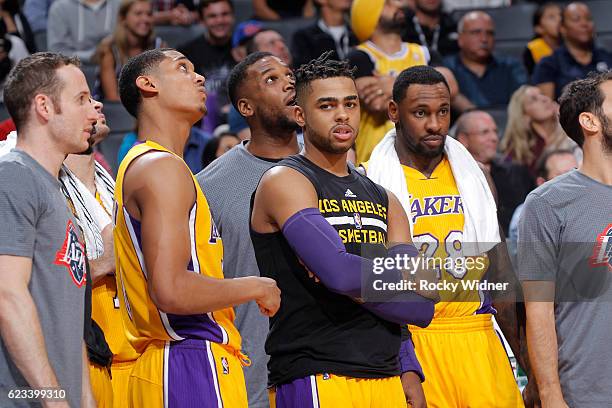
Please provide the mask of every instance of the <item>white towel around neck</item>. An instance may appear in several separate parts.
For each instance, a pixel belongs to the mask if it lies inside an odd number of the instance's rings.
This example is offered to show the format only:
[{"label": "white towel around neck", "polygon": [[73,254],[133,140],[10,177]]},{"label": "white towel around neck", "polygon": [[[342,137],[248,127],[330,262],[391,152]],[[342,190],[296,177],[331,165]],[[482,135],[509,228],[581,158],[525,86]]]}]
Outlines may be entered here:
[{"label": "white towel around neck", "polygon": [[[451,137],[447,135],[444,149],[449,161],[462,201],[464,213],[463,243],[468,243],[475,253],[464,253],[464,255],[475,255],[484,253],[500,242],[499,228],[496,205],[488,184],[483,172],[467,150],[462,144]],[[367,170],[367,175],[370,179],[388,189],[398,197],[408,217],[412,234],[413,228],[413,222],[411,211],[410,195],[402,167],[395,149],[396,129],[391,129],[374,149],[370,158]]]}]

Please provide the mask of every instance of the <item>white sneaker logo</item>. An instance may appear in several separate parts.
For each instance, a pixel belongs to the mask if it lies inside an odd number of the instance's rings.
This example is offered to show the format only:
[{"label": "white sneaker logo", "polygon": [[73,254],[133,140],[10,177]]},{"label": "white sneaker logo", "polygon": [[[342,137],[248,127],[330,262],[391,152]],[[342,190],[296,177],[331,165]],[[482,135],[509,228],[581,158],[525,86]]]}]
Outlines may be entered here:
[{"label": "white sneaker logo", "polygon": [[345,197],[356,198],[356,195],[349,189],[347,189],[345,193]]}]

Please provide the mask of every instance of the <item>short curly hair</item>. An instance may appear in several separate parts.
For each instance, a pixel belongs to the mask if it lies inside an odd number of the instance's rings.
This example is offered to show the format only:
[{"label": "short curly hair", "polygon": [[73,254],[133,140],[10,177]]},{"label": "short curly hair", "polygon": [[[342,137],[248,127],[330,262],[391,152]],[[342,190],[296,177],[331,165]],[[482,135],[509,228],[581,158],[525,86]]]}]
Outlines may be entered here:
[{"label": "short curly hair", "polygon": [[559,100],[560,107],[559,112],[559,121],[565,133],[581,147],[584,145],[584,134],[581,126],[579,122],[579,115],[584,112],[589,112],[601,119],[603,123],[607,123],[602,107],[605,97],[600,87],[601,84],[612,79],[612,71],[606,71],[599,73],[592,73],[586,78],[572,82],[565,87]]},{"label": "short curly hair", "polygon": [[300,66],[295,72],[296,100],[300,101],[312,81],[322,79],[341,77],[347,77],[354,80],[355,67],[351,67],[347,61],[339,61],[328,58],[333,52],[329,51],[322,54],[317,58],[307,63]]}]

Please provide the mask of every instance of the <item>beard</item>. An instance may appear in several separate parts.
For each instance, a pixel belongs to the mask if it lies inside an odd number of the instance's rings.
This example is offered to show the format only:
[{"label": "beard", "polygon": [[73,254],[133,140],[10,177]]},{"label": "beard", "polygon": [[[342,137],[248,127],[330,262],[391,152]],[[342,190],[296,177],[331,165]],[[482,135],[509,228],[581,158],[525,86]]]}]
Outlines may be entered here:
[{"label": "beard", "polygon": [[308,141],[318,150],[326,153],[338,155],[343,154],[350,150],[350,146],[335,146],[332,141],[333,139],[330,137],[326,137],[312,128],[306,124],[304,129],[304,133],[307,134]]},{"label": "beard", "polygon": [[381,17],[379,21],[379,26],[381,30],[387,33],[401,33],[405,23],[405,19],[403,11],[399,10],[395,14],[392,18]]},{"label": "beard", "polygon": [[444,151],[445,142],[447,135],[442,135],[443,139],[443,143],[439,146],[435,148],[431,148],[421,142],[415,142],[414,138],[410,136],[404,130],[404,128],[399,121],[396,125],[397,136],[409,150],[418,156],[426,158],[431,159],[438,157],[442,155]]},{"label": "beard", "polygon": [[602,135],[602,139],[603,151],[608,154],[612,154],[612,126],[609,121],[607,117],[603,114],[598,116],[603,126]]},{"label": "beard", "polygon": [[289,118],[284,112],[280,111],[263,110],[258,107],[256,114],[259,117],[262,124],[265,128],[275,130],[272,134],[276,135],[278,133],[280,137],[284,137],[286,133],[298,132],[301,128],[294,120]]}]

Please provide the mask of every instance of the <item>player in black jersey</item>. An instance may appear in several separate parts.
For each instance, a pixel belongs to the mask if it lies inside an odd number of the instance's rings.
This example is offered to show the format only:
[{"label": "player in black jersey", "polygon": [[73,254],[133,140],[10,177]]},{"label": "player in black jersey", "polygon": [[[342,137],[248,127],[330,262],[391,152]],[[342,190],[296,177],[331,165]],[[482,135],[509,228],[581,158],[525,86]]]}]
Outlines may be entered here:
[{"label": "player in black jersey", "polygon": [[406,401],[399,375],[404,372],[406,395],[418,406],[425,406],[420,383],[423,377],[410,338],[401,334],[401,324],[408,322],[423,327],[428,325],[433,316],[435,292],[405,293],[409,302],[365,302],[358,300],[362,295],[362,270],[366,272],[372,261],[360,256],[366,245],[382,247],[391,242],[399,243],[388,250],[389,257],[399,253],[415,256],[418,252],[410,241],[408,220],[397,198],[347,165],[347,153],[357,136],[360,116],[359,99],[348,63],[328,60],[325,55],[296,70],[296,121],[304,130],[304,149],[302,153],[284,160],[264,174],[252,199],[251,235],[261,276],[274,277],[282,291],[281,309],[271,320],[266,350],[271,357],[269,364],[272,407],[406,407]]}]

